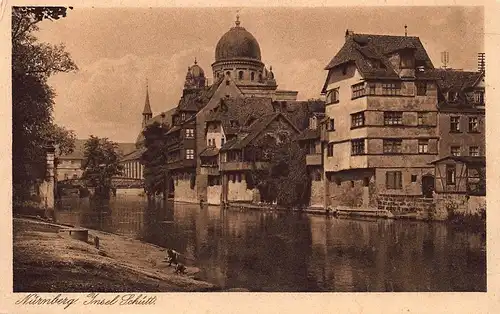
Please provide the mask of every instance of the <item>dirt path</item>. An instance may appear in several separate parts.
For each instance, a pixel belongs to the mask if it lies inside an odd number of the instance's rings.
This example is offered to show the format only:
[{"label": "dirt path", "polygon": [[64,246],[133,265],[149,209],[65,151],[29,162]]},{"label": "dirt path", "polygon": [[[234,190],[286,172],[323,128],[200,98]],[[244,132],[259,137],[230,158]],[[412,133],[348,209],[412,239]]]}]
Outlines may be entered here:
[{"label": "dirt path", "polygon": [[[215,285],[205,282],[192,279],[193,275],[200,270],[193,267],[187,267],[187,275],[174,275],[174,268],[163,262],[166,253],[159,247],[136,240],[116,235],[93,230],[89,230],[89,243],[70,238],[66,232],[58,233],[60,226],[30,219],[14,218],[13,222],[14,230],[13,234],[14,248],[14,292],[123,292],[127,291],[144,292],[193,291],[215,291],[220,290]],[[95,248],[92,241],[95,236],[99,237],[100,249]]]}]

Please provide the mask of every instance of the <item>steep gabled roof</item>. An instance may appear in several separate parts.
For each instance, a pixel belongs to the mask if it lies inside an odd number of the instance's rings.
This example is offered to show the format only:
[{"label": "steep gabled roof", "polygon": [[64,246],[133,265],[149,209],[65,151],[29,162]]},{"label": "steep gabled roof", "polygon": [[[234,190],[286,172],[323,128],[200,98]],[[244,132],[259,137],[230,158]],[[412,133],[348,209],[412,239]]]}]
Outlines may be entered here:
[{"label": "steep gabled roof", "polygon": [[205,87],[201,89],[193,90],[183,95],[179,101],[178,106],[178,110],[196,112],[203,108],[210,100],[219,86],[222,80],[218,80],[214,84]]},{"label": "steep gabled roof", "polygon": [[268,114],[261,117],[248,127],[246,131],[247,135],[239,139],[237,138],[233,141],[227,143],[228,145],[224,145],[220,150],[226,150],[241,149],[245,147],[253,141],[260,134],[264,131],[271,122],[275,120],[279,117],[281,117],[298,133],[299,131],[289,119],[279,111],[274,113]]},{"label": "steep gabled roof", "polygon": [[408,49],[415,50],[416,66],[420,65],[430,69],[434,68],[431,61],[420,40],[419,37],[366,34],[350,34],[347,38],[343,46],[324,69],[329,70],[343,64],[354,62],[364,78],[393,78],[395,79],[400,78],[391,65],[388,58],[390,54],[399,50]]},{"label": "steep gabled roof", "polygon": [[[477,72],[447,69],[434,69],[434,74],[438,77],[439,97],[439,101],[438,106],[440,110],[452,109],[456,109],[458,108],[462,110],[469,108],[475,110],[474,101],[470,93],[479,80],[484,76],[484,72]],[[457,99],[451,103],[446,96],[448,92],[453,92],[457,93]]]}]

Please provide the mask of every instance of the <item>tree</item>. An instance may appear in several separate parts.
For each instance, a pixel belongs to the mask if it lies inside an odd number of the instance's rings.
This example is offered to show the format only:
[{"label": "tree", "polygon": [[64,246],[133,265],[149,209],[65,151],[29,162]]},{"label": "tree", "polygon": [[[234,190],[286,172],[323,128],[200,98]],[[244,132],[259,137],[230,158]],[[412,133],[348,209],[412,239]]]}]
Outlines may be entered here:
[{"label": "tree", "polygon": [[91,135],[84,145],[84,159],[82,165],[83,172],[82,179],[86,181],[88,186],[94,187],[96,196],[105,199],[109,198],[110,190],[112,187],[112,177],[116,175],[121,175],[123,170],[123,165],[119,165],[119,160],[118,145],[106,138],[99,138]]},{"label": "tree", "polygon": [[[167,152],[166,133],[169,128],[168,124],[162,124],[155,122],[149,125],[144,129],[143,134],[145,139],[144,142],[145,150],[141,157],[141,162],[144,166],[145,190],[149,194],[165,193],[168,185]],[[165,198],[168,195],[164,195]]]},{"label": "tree", "polygon": [[[295,141],[291,140],[289,136],[283,137],[279,140],[270,136],[266,136],[245,150],[245,156],[253,155],[255,159],[266,161],[270,163],[268,170],[252,170],[249,177],[250,185],[249,189],[254,186],[259,190],[262,199],[266,201],[272,201],[276,200],[279,205],[288,206],[307,205],[309,201],[310,189],[310,182],[306,167],[305,157],[306,153]],[[247,155],[247,150],[252,153]]]},{"label": "tree", "polygon": [[[36,180],[45,177],[45,148],[48,143],[55,140],[64,143],[70,142],[72,137],[69,133],[50,134],[55,130],[62,131],[53,124],[52,115],[54,103],[55,92],[47,83],[48,78],[55,73],[74,71],[78,68],[65,50],[64,45],[50,45],[38,42],[37,38],[32,34],[39,29],[37,24],[43,20],[56,20],[65,16],[67,9],[63,7],[13,7],[12,16],[12,102],[13,166],[13,185],[14,199],[25,198],[28,194],[28,189]],[[71,143],[61,145],[71,150]],[[64,137],[69,134],[69,138]]]}]

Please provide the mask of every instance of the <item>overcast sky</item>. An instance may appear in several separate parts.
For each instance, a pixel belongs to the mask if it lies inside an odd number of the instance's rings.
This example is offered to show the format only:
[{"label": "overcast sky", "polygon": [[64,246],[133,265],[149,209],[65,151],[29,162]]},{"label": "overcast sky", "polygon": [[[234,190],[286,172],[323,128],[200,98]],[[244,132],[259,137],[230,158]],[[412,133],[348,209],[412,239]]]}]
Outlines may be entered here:
[{"label": "overcast sky", "polygon": [[[55,122],[76,131],[78,138],[86,138],[91,134],[122,142],[134,142],[140,130],[147,78],[149,83],[151,105],[154,115],[176,106],[181,94],[187,68],[196,58],[208,77],[212,77],[211,66],[214,61],[215,46],[222,35],[233,26],[237,9],[206,8],[202,9],[180,8],[129,9],[73,8],[65,18],[55,22],[45,21],[40,24],[41,30],[38,34],[40,40],[51,43],[64,43],[80,70],[74,74],[58,74],[49,80],[56,91]],[[412,7],[372,8],[365,7],[333,8],[244,8],[240,10],[241,25],[254,35],[260,45],[263,61],[267,66],[272,65],[279,88],[298,90],[300,99],[318,97],[326,74],[324,67],[342,46],[346,27],[357,33],[404,35],[404,25],[408,24],[408,35],[419,36],[436,67],[441,65],[440,52],[449,51],[450,67],[472,70],[477,69],[477,52],[483,52],[483,8]]]}]

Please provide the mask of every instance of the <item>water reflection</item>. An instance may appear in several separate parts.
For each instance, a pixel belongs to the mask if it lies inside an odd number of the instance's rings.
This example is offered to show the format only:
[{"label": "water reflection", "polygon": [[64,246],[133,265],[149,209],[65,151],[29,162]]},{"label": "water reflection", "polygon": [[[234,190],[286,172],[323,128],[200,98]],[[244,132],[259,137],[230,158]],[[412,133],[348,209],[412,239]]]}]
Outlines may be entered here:
[{"label": "water reflection", "polygon": [[62,201],[56,214],[57,221],[135,237],[163,247],[173,248],[186,256],[188,264],[195,265],[202,269],[199,277],[227,288],[244,287],[254,291],[486,291],[486,267],[485,240],[481,233],[456,230],[445,224],[408,221],[339,219],[290,213],[230,210],[222,210],[218,207],[165,203],[160,201],[148,203],[143,197],[120,196],[102,204],[91,202],[87,199],[68,199]]}]

